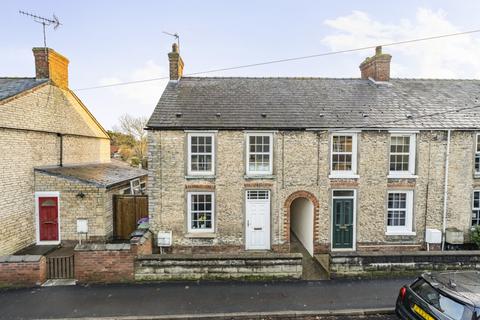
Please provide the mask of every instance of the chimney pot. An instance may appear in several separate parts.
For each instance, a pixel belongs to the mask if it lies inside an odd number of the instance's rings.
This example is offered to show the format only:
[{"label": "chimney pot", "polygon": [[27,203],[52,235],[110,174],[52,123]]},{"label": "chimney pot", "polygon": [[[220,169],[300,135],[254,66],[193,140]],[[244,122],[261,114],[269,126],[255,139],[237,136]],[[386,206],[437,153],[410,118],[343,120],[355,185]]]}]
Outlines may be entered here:
[{"label": "chimney pot", "polygon": [[38,47],[32,49],[35,58],[36,76],[37,79],[49,79],[54,84],[59,87],[63,89],[68,89],[68,67],[69,61],[67,58],[50,48]]},{"label": "chimney pot", "polygon": [[391,55],[382,53],[382,46],[377,46],[375,50],[375,55],[367,58],[361,63],[359,67],[361,71],[361,79],[367,79],[371,78],[377,81],[390,81],[390,69]]}]

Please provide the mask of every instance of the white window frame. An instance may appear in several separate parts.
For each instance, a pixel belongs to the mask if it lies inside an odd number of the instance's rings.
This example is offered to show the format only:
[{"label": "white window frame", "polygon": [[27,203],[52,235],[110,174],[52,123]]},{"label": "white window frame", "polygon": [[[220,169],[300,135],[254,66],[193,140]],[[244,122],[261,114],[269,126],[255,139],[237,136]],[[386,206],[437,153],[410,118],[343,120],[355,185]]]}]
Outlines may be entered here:
[{"label": "white window frame", "polygon": [[[187,229],[189,233],[214,233],[215,227],[215,196],[214,192],[203,191],[199,191],[197,192],[187,192]],[[192,195],[211,195],[212,202],[211,211],[211,228],[205,229],[196,229],[192,228],[192,211],[191,209]]]},{"label": "white window frame", "polygon": [[[246,133],[245,137],[246,139],[246,172],[247,176],[251,176],[272,175],[273,173],[273,147],[274,149],[273,133],[253,132],[249,132],[251,133]],[[252,171],[249,169],[250,147],[250,137],[257,137],[259,136],[268,136],[269,138],[270,144],[269,153],[269,170],[267,171]]]},{"label": "white window frame", "polygon": [[[387,201],[386,206],[386,217],[385,221],[386,227],[386,235],[413,235],[417,234],[413,230],[413,208],[414,194],[413,190],[389,190],[386,201]],[[388,214],[389,210],[388,203],[388,195],[396,193],[406,193],[406,207],[405,226],[388,226]]]},{"label": "white window frame", "polygon": [[475,136],[475,151],[474,168],[475,176],[478,177],[480,177],[480,164],[479,166],[479,170],[477,171],[475,167],[476,167],[477,157],[479,158],[479,163],[480,161],[480,151],[479,149],[480,145],[479,143],[480,133],[477,133]]},{"label": "white window frame", "polygon": [[[388,155],[389,167],[389,173],[388,178],[416,178],[415,174],[416,160],[416,133],[408,132],[390,132],[389,145]],[[400,171],[394,171],[390,170],[391,158],[392,153],[391,150],[391,143],[392,137],[410,137],[409,151],[409,155],[408,170]]]},{"label": "white window frame", "polygon": [[[472,211],[470,221],[470,226],[473,227],[477,225],[472,223],[473,221],[473,211],[475,211],[480,210],[480,206],[478,207],[474,207],[475,192],[476,193],[480,193],[480,189],[474,189],[472,193],[472,203],[471,208],[472,206]],[[480,224],[480,223],[478,224],[479,226]]]},{"label": "white window frame", "polygon": [[137,179],[132,179],[130,182],[130,187],[131,193],[132,195],[137,194],[136,191],[141,192],[141,184],[140,179],[136,178]]},{"label": "white window frame", "polygon": [[[187,153],[188,157],[187,162],[187,174],[191,176],[213,176],[215,173],[215,134],[210,132],[192,132],[187,134],[187,141],[188,149]],[[212,141],[212,149],[211,153],[212,163],[211,170],[207,171],[194,171],[191,169],[192,161],[191,143],[192,137],[211,137]],[[209,154],[207,153],[201,153],[204,154]]]},{"label": "white window frame", "polygon": [[[358,178],[357,171],[357,152],[358,134],[355,132],[335,132],[330,135],[330,173],[329,178]],[[352,149],[351,153],[352,157],[352,170],[333,170],[333,158],[334,154],[350,154],[350,152],[334,152],[333,143],[334,137],[338,137],[336,136],[341,136],[352,137]]]}]

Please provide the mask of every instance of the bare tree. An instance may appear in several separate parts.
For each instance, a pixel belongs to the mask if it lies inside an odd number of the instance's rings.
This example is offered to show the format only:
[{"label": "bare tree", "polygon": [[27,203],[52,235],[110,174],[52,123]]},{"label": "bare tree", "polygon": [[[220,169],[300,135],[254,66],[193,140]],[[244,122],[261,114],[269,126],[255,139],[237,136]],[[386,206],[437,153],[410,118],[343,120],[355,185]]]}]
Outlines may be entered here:
[{"label": "bare tree", "polygon": [[136,143],[133,149],[133,153],[141,162],[145,159],[147,152],[147,134],[145,129],[148,119],[149,118],[145,116],[135,117],[128,114],[123,114],[119,119],[119,131],[123,133],[131,136],[135,139]]}]

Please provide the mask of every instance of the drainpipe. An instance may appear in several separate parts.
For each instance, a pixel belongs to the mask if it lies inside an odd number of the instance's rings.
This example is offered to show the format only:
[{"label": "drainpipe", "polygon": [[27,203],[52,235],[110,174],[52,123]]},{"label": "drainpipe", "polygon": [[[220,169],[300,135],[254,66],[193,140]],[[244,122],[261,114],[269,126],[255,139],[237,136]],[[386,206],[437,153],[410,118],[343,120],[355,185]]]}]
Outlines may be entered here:
[{"label": "drainpipe", "polygon": [[59,136],[60,140],[60,144],[59,165],[61,167],[63,167],[63,134],[58,133],[57,135]]},{"label": "drainpipe", "polygon": [[442,246],[442,250],[443,252],[445,248],[446,234],[447,213],[448,195],[448,186],[449,166],[450,144],[451,136],[451,132],[450,128],[447,132],[447,146],[445,164],[445,171],[444,192],[443,214],[443,226],[442,239],[443,237]]}]

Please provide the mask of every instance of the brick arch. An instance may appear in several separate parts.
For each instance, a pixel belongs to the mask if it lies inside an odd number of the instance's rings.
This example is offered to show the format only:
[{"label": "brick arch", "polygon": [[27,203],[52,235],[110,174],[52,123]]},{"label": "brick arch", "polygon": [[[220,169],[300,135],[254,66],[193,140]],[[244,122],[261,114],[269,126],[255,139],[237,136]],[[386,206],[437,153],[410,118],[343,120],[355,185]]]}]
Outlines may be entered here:
[{"label": "brick arch", "polygon": [[318,242],[318,235],[319,229],[318,231],[319,211],[319,202],[317,198],[310,192],[304,190],[300,190],[293,193],[288,196],[284,204],[284,213],[285,211],[284,220],[284,233],[283,235],[287,242],[290,243],[290,225],[291,205],[293,201],[299,198],[303,198],[307,199],[312,202],[313,206],[313,231],[314,251],[316,247]]}]

